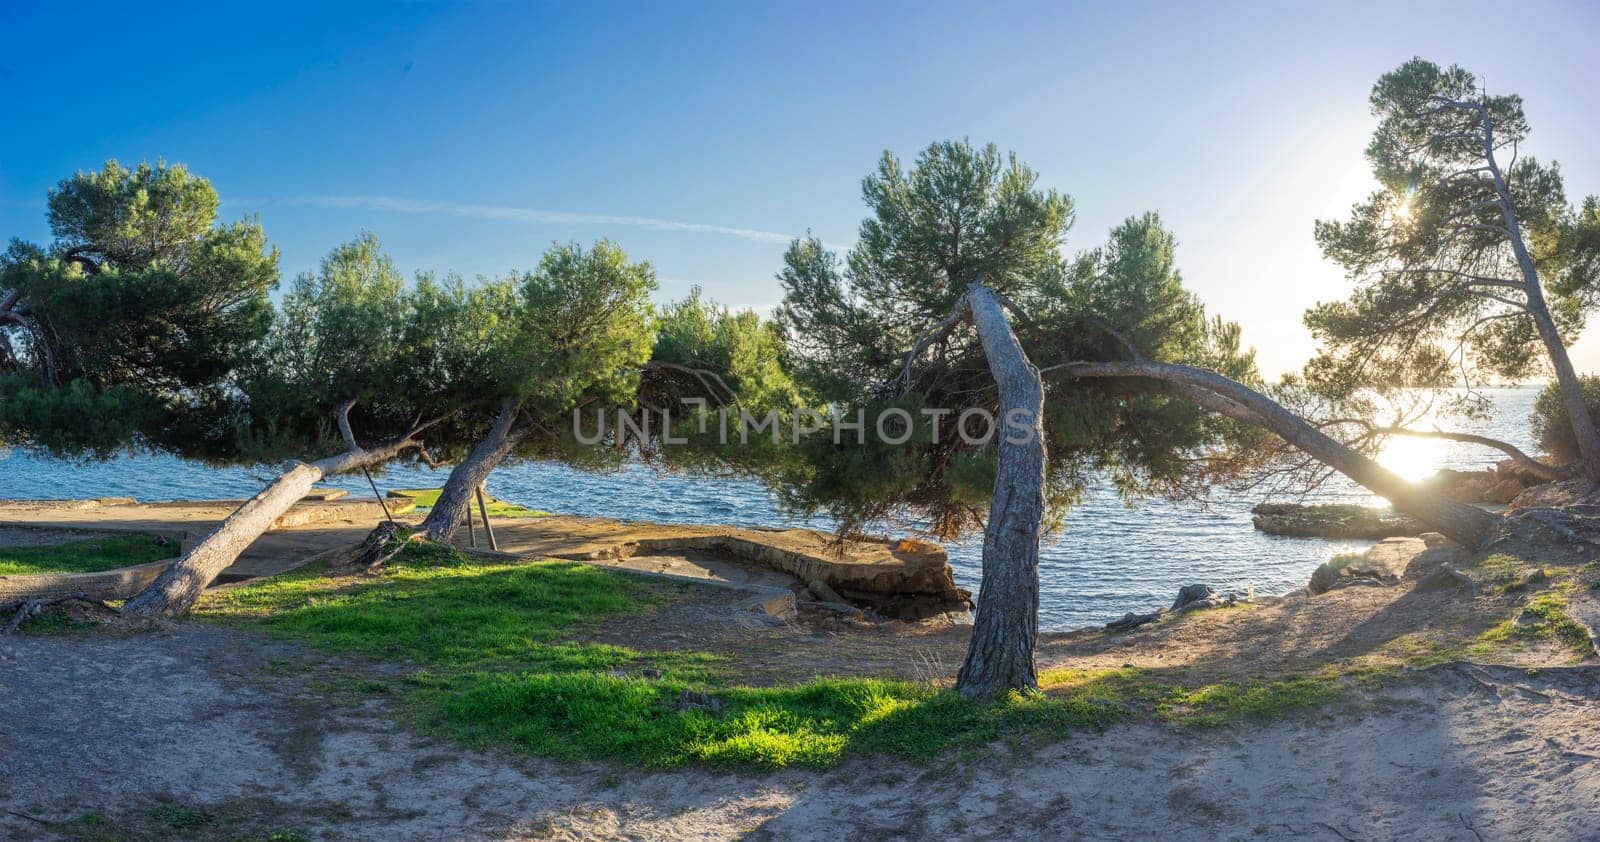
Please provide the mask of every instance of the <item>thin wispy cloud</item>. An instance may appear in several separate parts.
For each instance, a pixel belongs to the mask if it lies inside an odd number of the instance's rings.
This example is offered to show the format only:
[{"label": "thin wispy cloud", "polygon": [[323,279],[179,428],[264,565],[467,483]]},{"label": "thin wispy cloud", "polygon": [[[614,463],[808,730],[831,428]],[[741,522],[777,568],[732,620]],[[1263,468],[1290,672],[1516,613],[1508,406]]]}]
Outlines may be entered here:
[{"label": "thin wispy cloud", "polygon": [[[787,244],[802,235],[745,228],[667,220],[648,217],[571,213],[510,206],[440,202],[381,196],[312,196],[287,199],[284,204],[327,208],[362,209],[411,214],[443,215],[490,221],[509,221],[536,224],[567,225],[628,226],[661,231],[700,233],[733,237],[755,241]],[[824,244],[831,249],[842,248],[833,244]]]}]

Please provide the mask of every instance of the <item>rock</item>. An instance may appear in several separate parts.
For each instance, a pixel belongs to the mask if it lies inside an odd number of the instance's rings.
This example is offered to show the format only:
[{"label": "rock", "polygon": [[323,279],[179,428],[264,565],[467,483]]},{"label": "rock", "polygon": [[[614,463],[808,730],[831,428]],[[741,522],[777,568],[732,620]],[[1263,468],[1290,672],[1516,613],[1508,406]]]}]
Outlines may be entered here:
[{"label": "rock", "polygon": [[1110,621],[1104,625],[1107,630],[1120,631],[1127,631],[1158,620],[1163,612],[1158,611],[1144,614],[1127,613],[1119,620]]},{"label": "rock", "polygon": [[1565,612],[1569,618],[1575,621],[1587,632],[1591,642],[1591,647],[1600,652],[1600,620],[1600,597],[1593,589],[1583,588],[1572,594],[1570,602]]},{"label": "rock", "polygon": [[1476,596],[1477,589],[1475,581],[1470,577],[1448,565],[1444,565],[1434,572],[1427,575],[1417,582],[1413,589],[1414,593],[1427,593],[1453,589],[1467,590],[1471,595]]},{"label": "rock", "polygon": [[[1416,558],[1431,553],[1423,539],[1410,537],[1387,538],[1358,556],[1342,555],[1320,566],[1313,573],[1306,589],[1312,596],[1351,584],[1350,580],[1362,579],[1371,580],[1368,584],[1393,585],[1399,582]],[[1441,559],[1450,554],[1450,550],[1440,550]]]},{"label": "rock", "polygon": [[1525,490],[1525,486],[1518,479],[1508,477],[1497,482],[1486,491],[1483,498],[1487,502],[1498,504],[1509,504]]},{"label": "rock", "polygon": [[685,689],[679,696],[674,705],[674,709],[678,711],[699,710],[715,715],[721,713],[726,707],[726,703],[722,700],[705,693]]},{"label": "rock", "polygon": [[1342,576],[1331,586],[1330,590],[1340,589],[1357,586],[1366,587],[1391,587],[1394,583],[1384,581],[1372,576]]},{"label": "rock", "polygon": [[1398,536],[1416,536],[1427,529],[1421,522],[1388,509],[1345,504],[1310,505],[1280,504],[1259,504],[1252,509],[1255,528],[1269,534],[1297,537],[1313,537],[1374,540]]},{"label": "rock", "polygon": [[1501,478],[1493,471],[1488,470],[1476,471],[1461,471],[1445,468],[1417,483],[1420,487],[1459,502],[1470,503],[1486,501],[1488,492]]},{"label": "rock", "polygon": [[1185,610],[1194,602],[1214,600],[1220,602],[1220,595],[1207,584],[1191,584],[1181,588],[1171,608],[1173,612]]},{"label": "rock", "polygon": [[1531,487],[1518,494],[1509,504],[1511,509],[1559,507],[1576,503],[1593,488],[1587,479],[1580,477],[1570,479]]},{"label": "rock", "polygon": [[1346,564],[1343,573],[1347,576],[1367,576],[1392,582],[1398,581],[1404,574],[1410,561],[1428,550],[1427,543],[1420,538],[1410,537],[1397,537],[1383,540],[1366,551],[1359,557]]},{"label": "rock", "polygon": [[1428,549],[1432,549],[1451,546],[1454,542],[1446,536],[1441,533],[1435,532],[1426,532],[1416,536],[1422,540]]},{"label": "rock", "polygon": [[1541,476],[1523,468],[1514,460],[1507,458],[1496,463],[1495,470],[1497,476],[1504,478],[1513,478],[1518,480],[1526,487],[1538,485],[1548,481]]},{"label": "rock", "polygon": [[1340,567],[1331,562],[1325,562],[1315,569],[1307,586],[1307,591],[1312,595],[1319,595],[1325,593],[1335,585],[1340,577]]},{"label": "rock", "polygon": [[835,615],[840,619],[864,623],[868,618],[863,610],[847,603],[835,602],[807,602],[805,607]]}]

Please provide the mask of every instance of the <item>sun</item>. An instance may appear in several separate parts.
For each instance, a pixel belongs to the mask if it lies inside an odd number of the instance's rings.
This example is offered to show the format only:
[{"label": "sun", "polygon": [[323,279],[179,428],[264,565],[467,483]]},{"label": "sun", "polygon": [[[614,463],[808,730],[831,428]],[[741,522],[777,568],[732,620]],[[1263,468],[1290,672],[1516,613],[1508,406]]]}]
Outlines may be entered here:
[{"label": "sun", "polygon": [[1441,440],[1396,436],[1387,440],[1376,461],[1407,480],[1414,481],[1426,478],[1445,464],[1447,453],[1447,442]]}]

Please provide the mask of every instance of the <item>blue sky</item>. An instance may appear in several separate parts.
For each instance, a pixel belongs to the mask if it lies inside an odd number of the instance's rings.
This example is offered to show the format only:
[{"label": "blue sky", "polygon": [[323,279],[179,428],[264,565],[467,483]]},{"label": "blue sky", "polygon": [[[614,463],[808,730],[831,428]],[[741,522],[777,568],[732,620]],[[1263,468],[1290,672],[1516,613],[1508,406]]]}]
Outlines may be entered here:
[{"label": "blue sky", "polygon": [[[715,4],[162,4],[62,11],[7,1],[0,19],[0,236],[45,240],[44,193],[56,180],[109,158],[183,162],[218,186],[229,218],[257,212],[282,253],[286,279],[364,229],[378,233],[403,267],[488,275],[530,266],[551,242],[609,237],[656,266],[668,299],[699,283],[716,299],[736,306],[768,307],[781,295],[774,278],[787,237],[811,230],[828,242],[849,245],[863,212],[858,186],[885,148],[908,159],[932,140],[963,137],[1013,150],[1079,205],[1069,250],[1095,246],[1122,217],[1155,209],[1178,235],[1185,279],[1216,312],[1240,321],[1270,374],[1297,367],[1312,350],[1299,316],[1314,301],[1342,296],[1348,285],[1311,242],[1313,219],[1340,215],[1372,187],[1361,153],[1372,126],[1365,95],[1377,76],[1414,55],[1467,65],[1498,90],[1523,94],[1534,129],[1528,152],[1561,161],[1572,198],[1600,191],[1600,99],[1592,92],[1600,10],[1594,3],[1405,3],[1015,4],[895,3]],[[1578,367],[1600,371],[1600,337],[1579,344]]]}]

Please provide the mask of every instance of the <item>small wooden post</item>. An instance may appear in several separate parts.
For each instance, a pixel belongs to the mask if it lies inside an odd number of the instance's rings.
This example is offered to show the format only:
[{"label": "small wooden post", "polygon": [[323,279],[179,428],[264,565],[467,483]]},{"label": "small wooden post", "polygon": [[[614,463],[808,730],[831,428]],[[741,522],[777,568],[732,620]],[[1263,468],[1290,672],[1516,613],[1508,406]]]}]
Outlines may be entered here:
[{"label": "small wooden post", "polygon": [[387,506],[384,498],[380,492],[369,470],[363,465],[363,471],[366,476],[383,511],[386,520],[391,524],[395,522],[394,519]]},{"label": "small wooden post", "polygon": [[469,501],[466,513],[467,526],[469,534],[469,546],[473,548],[477,547],[476,539],[474,530],[472,508]]},{"label": "small wooden post", "polygon": [[476,490],[477,499],[488,543],[490,550],[498,551],[497,543],[488,517],[483,489],[481,486]]}]

